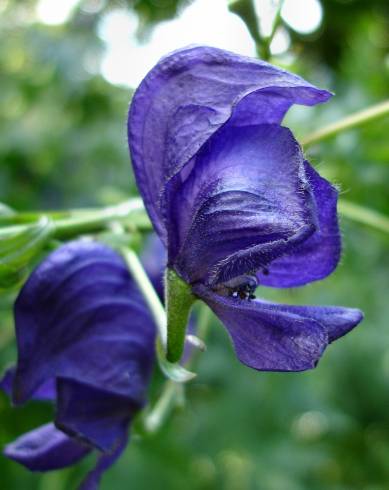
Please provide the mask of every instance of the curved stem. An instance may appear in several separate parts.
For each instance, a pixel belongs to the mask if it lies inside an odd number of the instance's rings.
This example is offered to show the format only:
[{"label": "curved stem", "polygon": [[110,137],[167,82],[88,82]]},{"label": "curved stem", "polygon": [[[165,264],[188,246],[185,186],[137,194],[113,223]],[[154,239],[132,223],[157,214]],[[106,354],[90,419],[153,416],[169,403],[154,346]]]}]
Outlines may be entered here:
[{"label": "curved stem", "polygon": [[166,349],[167,341],[167,331],[166,314],[161,302],[142,265],[138,257],[132,249],[123,248],[121,251],[125,259],[129,269],[133,277],[142,293],[145,300],[153,316],[155,323],[156,323],[163,347]]},{"label": "curved stem", "polygon": [[165,310],[137,255],[133,250],[126,248],[122,248],[121,252],[135,281],[139,288],[154,318],[159,334],[156,345],[156,354],[159,365],[163,373],[174,382],[179,383],[187,382],[195,377],[195,373],[189,371],[177,363],[172,363],[166,360],[167,334],[167,319]]},{"label": "curved stem", "polygon": [[152,410],[147,416],[144,420],[144,429],[149,433],[154,433],[160,428],[162,424],[166,419],[172,408],[174,407],[176,400],[180,395],[179,391],[182,390],[182,386],[170,380],[165,383],[162,392],[158,400]]},{"label": "curved stem", "polygon": [[[161,395],[156,403],[146,416],[144,420],[144,428],[149,433],[153,433],[157,432],[169,415],[171,411],[175,406],[177,401],[182,399],[183,393],[183,389],[182,385],[171,381],[167,381],[164,386]],[[200,311],[197,323],[197,330],[196,334],[203,340],[205,340],[208,333],[212,311],[205,305],[201,305]],[[189,359],[185,365],[186,368],[192,369],[198,357],[199,353],[199,349],[193,349]]]},{"label": "curved stem", "polygon": [[389,100],[385,101],[363,110],[359,111],[336,122],[328,125],[323,128],[316,131],[306,137],[302,138],[301,143],[305,148],[345,131],[361,125],[385,115],[389,114]]},{"label": "curved stem", "polygon": [[[0,227],[0,238],[25,231],[30,227],[32,223],[37,221],[44,216],[51,218],[53,225],[52,237],[59,239],[67,238],[84,233],[99,231],[105,228],[107,224],[113,220],[120,220],[128,226],[138,230],[152,230],[151,224],[144,209],[143,203],[140,198],[134,198],[117,205],[99,209],[78,210],[65,212],[22,213],[0,219],[0,223],[6,223],[6,226]],[[24,220],[24,224],[14,224],[15,222],[19,223]]]},{"label": "curved stem", "polygon": [[353,220],[358,222],[372,227],[382,232],[389,234],[389,217],[386,216],[376,211],[354,203],[341,199],[338,204],[338,209],[341,214],[346,217]]}]

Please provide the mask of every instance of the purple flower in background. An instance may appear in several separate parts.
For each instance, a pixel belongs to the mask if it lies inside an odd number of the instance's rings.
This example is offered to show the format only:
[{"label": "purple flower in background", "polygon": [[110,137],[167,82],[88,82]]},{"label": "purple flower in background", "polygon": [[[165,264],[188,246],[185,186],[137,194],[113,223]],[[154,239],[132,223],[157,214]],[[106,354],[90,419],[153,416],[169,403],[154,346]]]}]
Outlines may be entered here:
[{"label": "purple flower in background", "polygon": [[130,109],[128,125],[129,145],[137,183],[154,226],[167,249],[168,267],[190,286],[193,294],[207,303],[226,326],[240,361],[258,370],[300,371],[314,367],[328,344],[346,333],[362,320],[360,310],[338,307],[286,306],[253,299],[256,286],[295,287],[324,278],[334,270],[339,260],[341,245],[336,212],[337,190],[311,167],[290,130],[280,125],[284,115],[293,104],[313,105],[325,102],[331,94],[315,87],[299,77],[264,62],[210,47],[189,47],[165,56],[147,75],[135,93]]},{"label": "purple flower in background", "polygon": [[88,240],[76,240],[60,247],[35,269],[17,297],[14,310],[18,352],[17,366],[8,371],[0,384],[17,405],[32,399],[52,400],[56,406],[55,424],[50,423],[23,435],[5,448],[4,454],[33,471],[45,471],[65,467],[76,462],[94,449],[100,453],[95,467],[86,478],[80,488],[87,490],[96,489],[102,474],[120,455],[127,443],[127,433],[134,416],[144,406],[154,360],[155,326],[141,295],[132,279],[122,258],[107,246]]}]

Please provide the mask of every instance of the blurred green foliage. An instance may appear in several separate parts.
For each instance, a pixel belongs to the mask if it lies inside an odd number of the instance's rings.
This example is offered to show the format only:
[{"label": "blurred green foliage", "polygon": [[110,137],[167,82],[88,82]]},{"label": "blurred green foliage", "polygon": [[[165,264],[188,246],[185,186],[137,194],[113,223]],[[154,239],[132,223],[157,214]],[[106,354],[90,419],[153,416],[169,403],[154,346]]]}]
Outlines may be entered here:
[{"label": "blurred green foliage", "polygon": [[[297,374],[256,373],[238,364],[224,330],[213,324],[207,352],[200,358],[198,378],[188,386],[186,407],[177,411],[158,434],[141,437],[135,432],[123,458],[105,475],[102,490],[166,488],[172,490],[384,490],[389,489],[389,272],[388,235],[343,219],[344,255],[338,270],[327,280],[298,290],[276,291],[265,289],[260,293],[268,298],[295,303],[338,304],[361,307],[367,319],[354,332],[330,347],[315,371]],[[131,8],[141,17],[141,35],[158,22],[174,15],[188,3],[175,0],[143,0],[101,3],[101,8],[90,13],[79,7],[65,25],[47,26],[33,20],[34,1],[9,0],[0,6],[0,200],[18,210],[76,207],[82,205],[105,204],[136,193],[127,154],[125,124],[130,91],[108,84],[95,69],[104,48],[95,28],[105,11],[116,6]],[[384,0],[323,0],[324,19],[320,31],[306,37],[292,31],[291,60],[274,59],[305,77],[336,92],[336,97],[328,105],[312,109],[295,107],[288,116],[288,123],[299,136],[354,111],[389,97],[389,29],[388,2]],[[340,135],[309,150],[308,156],[323,174],[338,184],[345,198],[389,216],[389,126],[387,118]],[[72,490],[91,463],[93,457],[72,469],[41,475],[28,473],[24,468],[0,457],[1,488],[8,490]],[[52,407],[36,403],[12,410],[6,397],[0,394],[0,446],[52,417]],[[11,312],[13,293],[2,297],[0,305],[0,368],[16,359]],[[152,389],[151,399],[156,400],[162,383],[160,378]]]}]

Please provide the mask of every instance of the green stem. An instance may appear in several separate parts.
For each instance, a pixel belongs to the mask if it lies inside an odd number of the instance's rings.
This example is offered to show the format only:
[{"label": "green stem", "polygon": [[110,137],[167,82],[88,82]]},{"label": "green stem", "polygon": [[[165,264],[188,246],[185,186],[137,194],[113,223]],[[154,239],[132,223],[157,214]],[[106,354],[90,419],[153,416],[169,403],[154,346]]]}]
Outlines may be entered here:
[{"label": "green stem", "polygon": [[389,114],[389,100],[387,100],[363,110],[359,111],[336,122],[328,125],[309,135],[302,139],[301,143],[305,148],[326,139],[334,136],[340,133],[379,118],[385,115]]},{"label": "green stem", "polygon": [[137,255],[130,249],[122,247],[121,251],[130,271],[142,294],[152,314],[158,329],[159,336],[157,337],[156,354],[159,365],[164,374],[173,381],[179,383],[187,382],[195,377],[195,373],[190,372],[178,364],[169,362],[166,358],[167,338],[167,322],[166,313],[159,298],[144,269]]},{"label": "green stem", "polygon": [[99,231],[103,229],[113,220],[118,220],[137,230],[151,230],[151,224],[145,212],[141,198],[134,198],[114,206],[100,209],[93,209],[72,211],[68,212],[26,213],[7,218],[9,223],[24,219],[29,223],[21,224],[10,224],[0,228],[0,238],[25,231],[31,226],[31,222],[38,221],[41,217],[46,216],[53,219],[53,225],[52,238],[61,239],[67,238],[81,234]]},{"label": "green stem", "polygon": [[374,210],[365,207],[342,199],[338,204],[338,209],[341,214],[346,217],[353,220],[358,222],[372,227],[382,232],[389,234],[389,218],[386,216]]},{"label": "green stem", "polygon": [[167,315],[167,359],[171,362],[179,362],[184,349],[186,331],[188,323],[189,315],[196,298],[192,293],[191,286],[181,279],[173,269],[167,268],[165,278],[165,304]]},{"label": "green stem", "polygon": [[166,419],[172,408],[174,407],[176,399],[180,396],[179,390],[182,390],[182,386],[170,380],[165,383],[162,392],[158,400],[150,413],[145,417],[144,422],[144,428],[148,433],[152,433],[156,432],[160,428],[162,424]]},{"label": "green stem", "polygon": [[141,292],[152,314],[158,329],[159,335],[164,349],[166,349],[167,341],[166,313],[157,294],[146,273],[138,257],[132,249],[123,248],[121,251],[125,259],[129,269]]},{"label": "green stem", "polygon": [[[169,415],[171,411],[175,406],[177,401],[182,399],[182,385],[171,381],[167,381],[163,389],[160,397],[152,409],[147,415],[144,420],[144,427],[147,432],[152,433],[157,432]],[[212,315],[211,310],[205,305],[201,305],[197,323],[197,330],[196,334],[203,340],[205,340],[207,336]],[[199,353],[199,349],[193,349],[189,359],[185,365],[186,368],[191,369],[197,360]]]}]

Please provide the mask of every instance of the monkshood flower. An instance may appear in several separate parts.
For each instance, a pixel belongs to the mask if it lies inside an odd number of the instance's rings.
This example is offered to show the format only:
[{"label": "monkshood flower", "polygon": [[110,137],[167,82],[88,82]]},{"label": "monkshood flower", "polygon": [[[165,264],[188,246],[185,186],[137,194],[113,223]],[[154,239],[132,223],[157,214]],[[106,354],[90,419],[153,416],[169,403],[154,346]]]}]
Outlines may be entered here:
[{"label": "monkshood flower", "polygon": [[337,190],[317,173],[305,159],[301,149],[290,130],[280,125],[284,115],[293,104],[313,105],[327,101],[331,93],[317,88],[299,77],[264,62],[210,47],[195,46],[182,49],[163,58],[147,75],[134,94],[129,113],[128,134],[131,157],[137,183],[154,226],[168,252],[167,268],[168,360],[177,361],[181,355],[186,321],[185,314],[196,297],[205,301],[225,325],[232,339],[238,358],[247,365],[258,370],[296,371],[313,368],[328,344],[346,333],[362,320],[360,310],[338,307],[292,306],[271,303],[255,298],[254,292],[258,285],[284,288],[299,286],[324,278],[334,270],[340,258],[341,244],[337,218]]},{"label": "monkshood flower", "polygon": [[155,326],[141,295],[130,275],[121,256],[108,247],[93,241],[80,239],[64,245],[53,252],[33,272],[18,296],[14,309],[18,354],[18,363],[5,374],[0,386],[11,396],[14,404],[19,405],[30,399],[52,400],[56,407],[55,421],[25,434],[5,448],[4,454],[33,471],[44,471],[61,468],[73,464],[95,449],[99,452],[96,465],[79,488],[86,490],[96,489],[102,474],[120,455],[127,443],[129,427],[134,417],[144,405],[154,360]]}]

